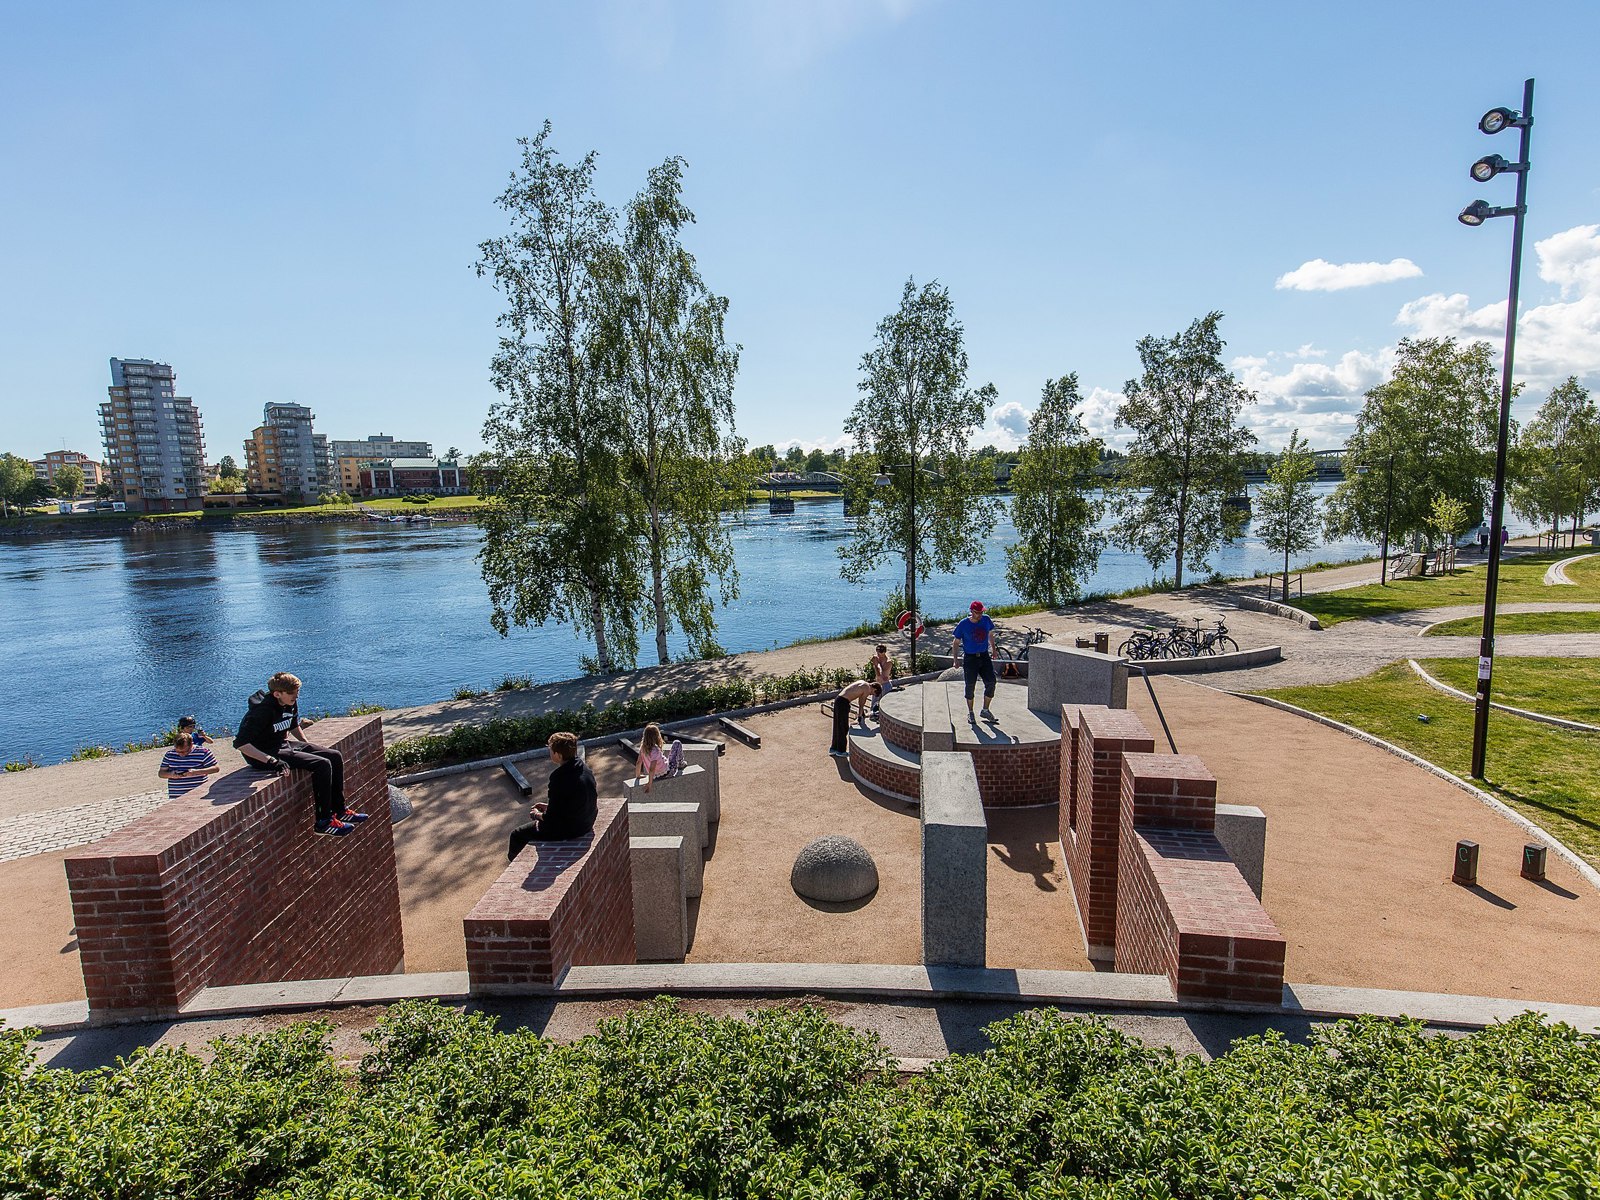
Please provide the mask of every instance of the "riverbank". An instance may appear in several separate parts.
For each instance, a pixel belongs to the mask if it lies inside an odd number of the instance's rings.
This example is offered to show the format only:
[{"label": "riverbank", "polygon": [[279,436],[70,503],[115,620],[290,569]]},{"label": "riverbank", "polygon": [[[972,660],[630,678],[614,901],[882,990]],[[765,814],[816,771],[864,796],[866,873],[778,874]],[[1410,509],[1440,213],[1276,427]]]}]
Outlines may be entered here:
[{"label": "riverbank", "polygon": [[88,536],[146,535],[182,531],[211,530],[217,531],[371,521],[380,518],[424,517],[431,521],[472,522],[481,503],[469,497],[417,505],[396,500],[370,501],[352,505],[309,506],[294,508],[216,509],[180,512],[143,514],[113,513],[37,514],[0,520],[0,537],[23,539]]}]

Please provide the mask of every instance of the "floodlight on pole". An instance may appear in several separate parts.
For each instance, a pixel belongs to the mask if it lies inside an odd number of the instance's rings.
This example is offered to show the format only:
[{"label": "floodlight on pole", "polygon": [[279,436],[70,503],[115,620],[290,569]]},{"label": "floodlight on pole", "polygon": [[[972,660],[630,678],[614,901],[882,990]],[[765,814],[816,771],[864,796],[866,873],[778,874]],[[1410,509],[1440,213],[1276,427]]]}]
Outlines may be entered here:
[{"label": "floodlight on pole", "polygon": [[1470,177],[1480,183],[1488,182],[1500,173],[1526,171],[1526,163],[1510,163],[1503,156],[1496,154],[1489,154],[1476,161],[1469,170]]},{"label": "floodlight on pole", "polygon": [[[1489,217],[1510,215],[1514,218],[1498,430],[1490,514],[1490,544],[1478,665],[1470,775],[1478,780],[1484,778],[1494,647],[1494,632],[1501,547],[1512,383],[1529,156],[1534,80],[1525,80],[1521,112],[1499,107],[1487,111],[1478,124],[1484,134],[1496,134],[1512,126],[1521,131],[1519,162],[1502,167],[1517,174],[1516,204],[1510,208],[1494,208],[1480,200],[1469,206],[1457,217],[1464,225],[1479,226]],[[1490,159],[1480,159],[1472,168],[1473,179],[1479,179],[1478,168]]]}]

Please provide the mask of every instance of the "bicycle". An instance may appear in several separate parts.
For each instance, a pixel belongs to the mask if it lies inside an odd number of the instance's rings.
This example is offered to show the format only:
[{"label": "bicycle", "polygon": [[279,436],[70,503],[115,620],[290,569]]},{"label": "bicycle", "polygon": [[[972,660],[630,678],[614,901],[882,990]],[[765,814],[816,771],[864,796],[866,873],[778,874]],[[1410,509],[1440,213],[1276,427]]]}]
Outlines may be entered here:
[{"label": "bicycle", "polygon": [[1133,633],[1118,646],[1117,652],[1118,656],[1134,661],[1147,661],[1165,657],[1166,636],[1157,631],[1153,630],[1141,630]]}]

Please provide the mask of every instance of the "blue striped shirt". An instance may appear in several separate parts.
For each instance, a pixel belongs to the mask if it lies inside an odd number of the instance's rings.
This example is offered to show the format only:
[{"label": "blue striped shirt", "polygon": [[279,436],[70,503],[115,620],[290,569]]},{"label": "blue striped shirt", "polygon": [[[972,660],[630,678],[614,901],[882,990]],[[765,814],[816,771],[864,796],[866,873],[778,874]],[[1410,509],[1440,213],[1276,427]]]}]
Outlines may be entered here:
[{"label": "blue striped shirt", "polygon": [[[186,754],[182,754],[175,748],[169,749],[164,755],[159,769],[169,771],[206,769],[217,765],[215,758],[209,750],[202,746],[195,746]],[[167,780],[169,798],[181,796],[201,786],[206,780],[206,776],[192,776],[181,778],[171,778]]]}]

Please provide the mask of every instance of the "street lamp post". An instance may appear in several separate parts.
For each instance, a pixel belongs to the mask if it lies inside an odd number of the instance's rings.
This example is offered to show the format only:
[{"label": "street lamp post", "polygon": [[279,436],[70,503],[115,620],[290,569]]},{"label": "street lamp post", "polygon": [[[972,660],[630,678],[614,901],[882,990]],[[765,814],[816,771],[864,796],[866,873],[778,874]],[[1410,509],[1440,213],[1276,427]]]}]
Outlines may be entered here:
[{"label": "street lamp post", "polygon": [[1499,419],[1492,498],[1489,555],[1480,643],[1471,758],[1471,776],[1484,779],[1494,644],[1494,631],[1501,546],[1507,452],[1519,286],[1531,134],[1534,79],[1526,79],[1521,110],[1517,112],[1501,107],[1489,110],[1479,122],[1479,130],[1492,135],[1512,127],[1520,130],[1520,157],[1517,163],[1507,163],[1500,155],[1487,155],[1473,164],[1469,173],[1476,182],[1485,182],[1506,171],[1517,174],[1516,204],[1510,208],[1494,207],[1479,199],[1462,211],[1457,219],[1469,226],[1479,226],[1488,218],[1509,215],[1514,219]]}]

